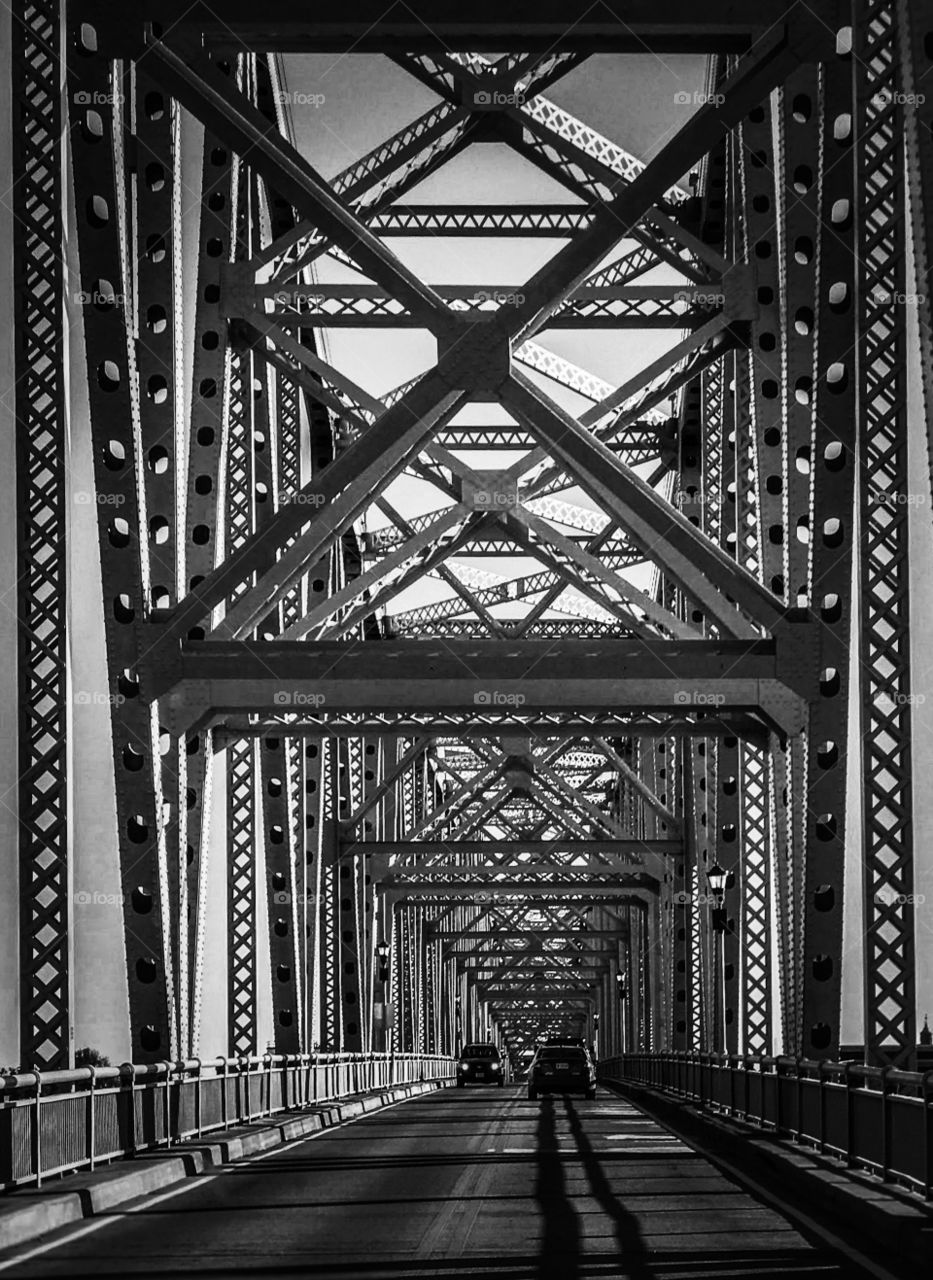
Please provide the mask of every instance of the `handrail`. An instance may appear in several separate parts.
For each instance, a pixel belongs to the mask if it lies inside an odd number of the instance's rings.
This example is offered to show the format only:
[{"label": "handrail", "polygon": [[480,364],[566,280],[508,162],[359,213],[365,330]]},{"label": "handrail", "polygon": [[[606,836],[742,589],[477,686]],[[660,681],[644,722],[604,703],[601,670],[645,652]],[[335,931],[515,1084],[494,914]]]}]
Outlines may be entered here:
[{"label": "handrail", "polygon": [[651,1054],[630,1054],[601,1061],[598,1074],[605,1082],[644,1084],[716,1114],[726,1115],[844,1160],[849,1167],[870,1171],[884,1181],[905,1186],[933,1199],[933,1070],[923,1073],[863,1064],[796,1057],[669,1051]]},{"label": "handrail", "polygon": [[456,1073],[456,1059],[439,1054],[320,1052],[301,1055],[270,1054],[100,1067],[83,1067],[65,1071],[25,1072],[0,1076],[0,1188],[6,1190],[25,1185],[40,1186],[44,1179],[155,1148],[168,1146],[190,1137],[344,1097],[411,1083],[452,1080]]}]

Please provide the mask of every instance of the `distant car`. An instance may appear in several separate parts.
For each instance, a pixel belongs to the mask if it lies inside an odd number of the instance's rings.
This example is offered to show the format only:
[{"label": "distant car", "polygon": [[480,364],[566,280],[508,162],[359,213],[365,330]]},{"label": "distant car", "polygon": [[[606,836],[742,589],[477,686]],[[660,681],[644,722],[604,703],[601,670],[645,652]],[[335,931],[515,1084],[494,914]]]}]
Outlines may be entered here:
[{"label": "distant car", "polygon": [[544,1045],[539,1048],[530,1067],[528,1077],[528,1098],[535,1101],[541,1093],[580,1093],[590,1100],[596,1098],[596,1073],[594,1065],[584,1045]]},{"label": "distant car", "polygon": [[521,1052],[513,1061],[513,1078],[520,1079],[525,1078],[527,1074],[534,1056],[534,1049],[529,1049]]},{"label": "distant car", "polygon": [[467,1044],[462,1050],[459,1057],[457,1069],[457,1087],[464,1087],[468,1083],[494,1083],[503,1088],[504,1083],[505,1065],[496,1045],[488,1043]]}]

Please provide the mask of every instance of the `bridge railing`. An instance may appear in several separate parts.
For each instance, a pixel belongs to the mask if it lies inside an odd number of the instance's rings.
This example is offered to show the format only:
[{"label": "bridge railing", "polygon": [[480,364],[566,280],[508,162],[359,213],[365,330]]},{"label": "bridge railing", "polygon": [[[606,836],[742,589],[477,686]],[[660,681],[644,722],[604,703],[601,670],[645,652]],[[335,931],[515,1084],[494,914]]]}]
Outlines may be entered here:
[{"label": "bridge railing", "polygon": [[46,1177],[82,1169],[145,1150],[154,1149],[258,1119],[353,1095],[421,1081],[441,1081],[456,1077],[456,1059],[433,1055],[325,1053],[311,1056],[272,1055],[94,1068],[0,1076],[0,1188],[7,1190],[20,1185],[40,1185]]},{"label": "bridge railing", "polygon": [[834,1062],[785,1057],[752,1058],[739,1055],[660,1053],[626,1055],[600,1062],[599,1077],[608,1083],[634,1083],[649,1086],[708,1110],[746,1122],[844,1160],[849,1167],[866,1169],[885,1181],[902,1184],[931,1199],[933,1178],[933,1070],[924,1074],[862,1065],[856,1062]]}]

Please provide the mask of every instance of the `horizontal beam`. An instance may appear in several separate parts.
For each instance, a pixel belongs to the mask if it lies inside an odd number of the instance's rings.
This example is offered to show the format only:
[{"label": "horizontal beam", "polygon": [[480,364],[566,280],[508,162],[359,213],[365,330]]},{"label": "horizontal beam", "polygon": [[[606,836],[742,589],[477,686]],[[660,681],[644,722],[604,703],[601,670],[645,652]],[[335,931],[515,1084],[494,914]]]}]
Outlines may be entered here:
[{"label": "horizontal beam", "polygon": [[473,205],[437,205],[431,206],[397,205],[378,213],[367,221],[371,231],[380,236],[418,236],[470,238],[475,237],[565,237],[589,226],[593,217],[592,211],[582,205],[532,205],[503,206]]},{"label": "horizontal beam", "polygon": [[545,1002],[559,1001],[563,1004],[595,999],[596,981],[569,984],[566,979],[539,979],[535,981],[526,980],[512,984],[493,979],[484,983],[471,977],[471,982],[481,1001],[488,1002],[517,1003],[527,1009],[530,1005],[540,1005]]},{"label": "horizontal beam", "polygon": [[[623,864],[602,865],[592,859],[582,866],[556,863],[540,864],[513,862],[505,865],[479,866],[467,866],[459,863],[419,868],[396,867],[389,869],[380,881],[388,887],[408,886],[412,884],[465,883],[480,883],[489,888],[498,888],[503,882],[524,884],[543,883],[567,877],[589,877],[596,881],[610,881],[621,875],[639,874],[642,868],[638,863],[627,862]],[[461,881],[461,877],[468,877],[468,881]],[[497,877],[508,877],[504,881]]]},{"label": "horizontal beam", "polygon": [[530,883],[520,880],[498,881],[492,889],[486,881],[478,880],[452,885],[382,883],[376,886],[377,892],[400,898],[428,897],[437,898],[474,898],[479,902],[491,901],[498,896],[559,897],[578,896],[599,899],[629,898],[635,893],[658,893],[658,881],[653,877],[641,874],[637,876],[616,876],[609,884],[596,884],[591,877],[571,878],[567,876],[547,884]]},{"label": "horizontal beam", "polygon": [[[546,328],[638,328],[699,329],[718,313],[732,320],[750,319],[754,312],[752,283],[748,274],[738,267],[726,280],[700,285],[579,285],[549,318]],[[280,326],[325,327],[424,327],[423,321],[394,296],[373,284],[341,284],[284,285],[279,281],[252,287],[242,279],[246,268],[230,266],[221,306],[230,320],[249,319],[258,311]],[[470,285],[431,285],[432,292],[450,306],[453,315],[480,319],[522,301],[521,286],[486,284]],[[263,311],[264,302],[272,304],[272,312]]]},{"label": "horizontal beam", "polygon": [[[463,962],[463,969],[468,972],[472,978],[482,985],[484,977],[497,980],[505,979],[510,982],[524,983],[534,978],[534,973],[529,970],[502,970],[501,966],[492,966],[488,964],[480,966]],[[577,968],[567,971],[568,976],[572,975],[576,983],[598,981],[605,971],[605,967],[597,969],[593,968]],[[562,976],[546,980],[551,981],[563,981]],[[536,970],[548,967],[539,965]]]},{"label": "horizontal beam", "polygon": [[[307,0],[268,0],[260,7],[252,0],[226,0],[221,7],[199,0],[137,0],[128,19],[118,7],[115,28],[121,35],[141,29],[144,22],[157,22],[173,33],[203,32],[210,48],[261,51],[347,53],[481,51],[574,51],[586,53],[742,52],[756,34],[784,24],[793,5],[784,0],[705,0],[701,6],[693,0],[626,0],[623,19],[610,7],[582,0],[478,0],[465,7],[460,0],[406,0],[406,4],[386,5],[384,0],[346,0],[338,6],[308,6]],[[106,32],[114,16],[113,0],[88,0],[80,14]],[[834,31],[844,24],[843,9],[835,0],[809,0],[809,8]]]},{"label": "horizontal beam", "polygon": [[543,940],[579,940],[585,943],[596,940],[624,940],[629,934],[621,925],[617,930],[592,930],[545,928],[529,925],[525,930],[520,927],[493,928],[483,931],[431,931],[430,922],[425,921],[429,938],[441,941],[488,941],[504,947],[510,942],[521,940],[537,942]]},{"label": "horizontal beam", "polygon": [[655,717],[593,713],[589,715],[538,713],[523,718],[493,713],[480,717],[438,712],[414,716],[387,714],[337,716],[304,712],[287,720],[269,717],[254,720],[234,715],[225,716],[213,728],[212,749],[219,752],[238,740],[278,738],[284,736],[313,740],[377,735],[390,739],[421,735],[454,736],[481,730],[488,736],[520,730],[533,733],[540,740],[597,733],[611,737],[637,736],[645,739],[738,736],[750,742],[766,745],[769,731],[763,724],[743,714],[707,716],[659,715]]},{"label": "horizontal beam", "polygon": [[787,732],[799,732],[803,725],[803,700],[778,679],[778,640],[653,641],[620,639],[547,641],[447,640],[442,642],[394,640],[359,646],[339,642],[229,641],[186,641],[152,669],[145,690],[156,697],[174,732],[214,718],[250,714],[357,713],[409,717],[415,712],[445,711],[460,714],[471,726],[482,727],[487,710],[501,711],[514,723],[530,713],[682,712],[686,707],[719,715],[726,711],[759,712]]},{"label": "horizontal beam", "polygon": [[610,854],[644,853],[675,854],[682,850],[682,842],[675,840],[631,840],[557,838],[553,840],[468,840],[392,841],[360,840],[344,837],[341,841],[341,853],[347,854],[412,856],[438,854],[479,855],[502,854],[552,854],[560,852],[575,854],[605,853]]}]

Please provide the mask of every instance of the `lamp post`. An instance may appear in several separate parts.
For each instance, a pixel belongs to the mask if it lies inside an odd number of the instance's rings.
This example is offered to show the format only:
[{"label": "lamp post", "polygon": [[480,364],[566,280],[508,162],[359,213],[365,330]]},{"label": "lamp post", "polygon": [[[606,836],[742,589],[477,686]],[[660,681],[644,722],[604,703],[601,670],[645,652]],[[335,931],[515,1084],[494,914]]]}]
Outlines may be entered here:
[{"label": "lamp post", "polygon": [[713,989],[714,993],[713,1026],[713,1048],[715,1052],[722,1052],[724,1039],[724,977],[723,954],[724,936],[728,926],[724,897],[729,873],[716,862],[707,871],[707,879],[714,902],[710,920],[714,932],[713,943]]},{"label": "lamp post", "polygon": [[711,892],[715,901],[711,919],[712,926],[717,933],[724,933],[727,928],[726,912],[724,906],[724,897],[728,874],[717,862],[707,870],[707,878]]},{"label": "lamp post", "polygon": [[380,1050],[384,1052],[388,1046],[388,1015],[386,986],[389,979],[389,944],[383,939],[376,944],[375,951],[378,964],[377,978],[382,985],[380,1032]]},{"label": "lamp post", "polygon": [[626,1016],[625,1003],[628,994],[626,986],[625,976],[620,972],[615,975],[616,986],[619,1005],[619,1016],[621,1051],[623,1055],[627,1052]]}]

